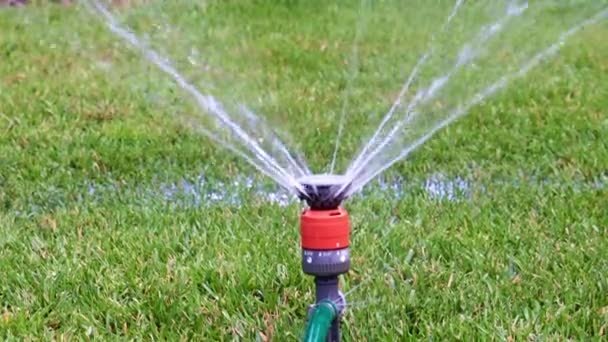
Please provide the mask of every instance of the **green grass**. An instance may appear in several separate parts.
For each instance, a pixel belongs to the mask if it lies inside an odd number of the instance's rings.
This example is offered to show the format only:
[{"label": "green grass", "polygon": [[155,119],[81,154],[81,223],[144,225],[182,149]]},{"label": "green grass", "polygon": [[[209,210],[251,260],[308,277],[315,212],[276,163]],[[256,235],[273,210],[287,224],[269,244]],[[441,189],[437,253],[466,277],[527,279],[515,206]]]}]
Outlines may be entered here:
[{"label": "green grass", "polygon": [[[182,125],[169,113],[194,110],[178,96],[173,86],[78,8],[41,4],[19,10],[0,8],[0,331],[1,339],[98,339],[296,340],[302,336],[306,307],[314,298],[312,280],[301,273],[299,264],[298,205],[268,205],[243,190],[247,205],[186,206],[169,203],[154,191],[164,182],[171,183],[205,174],[210,183],[228,182],[253,170]],[[561,54],[445,130],[388,173],[415,184],[438,172],[448,177],[463,177],[474,186],[456,201],[436,199],[414,185],[401,197],[371,187],[364,198],[354,198],[346,204],[353,219],[352,270],[344,279],[345,291],[362,283],[348,298],[354,304],[342,321],[346,340],[404,340],[408,339],[461,340],[602,340],[608,335],[608,221],[607,201],[608,137],[608,63],[607,26],[605,22],[579,33],[563,49]],[[281,124],[318,170],[327,163],[332,147],[327,141],[334,133],[349,69],[343,64],[350,52],[358,2],[335,5],[316,0],[263,2],[247,1],[212,2],[183,13],[184,6],[160,5],[150,13],[162,13],[178,25],[165,40],[167,52],[181,64],[194,45],[212,66],[210,79]],[[436,23],[415,12],[395,10],[399,1],[377,3],[361,43],[360,82],[356,83],[341,165],[345,164],[359,145],[359,137],[374,130],[367,115],[381,115],[429,37]],[[154,29],[145,8],[134,8],[130,19],[141,32]],[[99,197],[86,195],[89,184],[107,185]],[[192,79],[203,80],[207,74],[190,68]],[[429,14],[438,13],[435,7],[420,7]],[[149,94],[161,94],[156,103]]]}]

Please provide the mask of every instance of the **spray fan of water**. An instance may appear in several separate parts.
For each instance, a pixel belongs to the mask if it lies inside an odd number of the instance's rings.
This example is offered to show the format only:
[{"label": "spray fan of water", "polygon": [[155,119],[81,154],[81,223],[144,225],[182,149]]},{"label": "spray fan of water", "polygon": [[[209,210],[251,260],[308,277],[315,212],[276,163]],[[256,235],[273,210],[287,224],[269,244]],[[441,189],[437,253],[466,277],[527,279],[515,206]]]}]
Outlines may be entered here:
[{"label": "spray fan of water", "polygon": [[[195,109],[175,116],[186,124],[236,155],[292,193],[309,198],[319,196],[339,202],[360,190],[373,179],[396,163],[400,162],[439,131],[466,114],[474,107],[507,86],[513,80],[524,76],[532,69],[557,54],[564,42],[583,29],[608,18],[608,4],[602,1],[557,2],[497,1],[409,2],[375,4],[370,0],[361,0],[355,5],[357,16],[350,21],[355,26],[345,60],[347,75],[338,108],[329,120],[338,124],[334,138],[327,168],[318,173],[342,174],[338,176],[313,175],[302,154],[296,152],[284,142],[285,134],[242,101],[235,100],[246,86],[220,67],[224,57],[234,52],[221,38],[222,32],[231,28],[211,24],[217,18],[208,16],[204,7],[197,7],[188,1],[182,3],[184,13],[172,22],[166,13],[172,13],[166,6],[179,6],[155,1],[127,12],[113,11],[104,2],[87,1],[88,9],[100,18],[114,34],[140,53],[174,83],[179,90],[194,100]],[[390,84],[395,86],[395,95],[387,103],[381,103],[384,113],[375,119],[371,114],[368,121],[377,120],[362,142],[358,151],[340,173],[338,156],[345,154],[344,140],[348,137],[347,132],[361,132],[352,113],[360,110],[356,105],[367,85],[356,87],[364,63],[384,75],[391,75]],[[386,65],[386,60],[365,52],[364,45],[378,38],[370,28],[385,24],[395,46],[380,46],[380,56],[390,56],[390,61],[404,60],[397,65]],[[402,37],[422,36],[424,44],[405,46]],[[199,39],[179,31],[179,27],[200,27]],[[165,47],[157,41],[171,42]],[[363,55],[372,60],[367,63]],[[186,77],[185,68],[191,71]]]}]

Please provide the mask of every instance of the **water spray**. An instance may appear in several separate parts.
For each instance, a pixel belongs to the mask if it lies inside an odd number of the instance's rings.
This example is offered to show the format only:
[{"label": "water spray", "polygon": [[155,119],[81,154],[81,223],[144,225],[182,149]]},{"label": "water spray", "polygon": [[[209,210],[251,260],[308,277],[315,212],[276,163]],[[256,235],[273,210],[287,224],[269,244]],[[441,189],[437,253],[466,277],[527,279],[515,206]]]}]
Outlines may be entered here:
[{"label": "water spray", "polygon": [[315,287],[316,297],[315,304],[310,306],[308,310],[308,320],[305,341],[328,341],[335,342],[340,341],[340,318],[343,314],[347,306],[346,299],[339,287],[339,275],[347,273],[350,267],[350,221],[348,213],[341,205],[348,187],[345,177],[333,175],[314,175],[303,177],[298,180],[304,190],[299,193],[300,198],[306,201],[308,206],[301,215],[300,224],[302,255],[302,268],[305,273],[315,277]]}]

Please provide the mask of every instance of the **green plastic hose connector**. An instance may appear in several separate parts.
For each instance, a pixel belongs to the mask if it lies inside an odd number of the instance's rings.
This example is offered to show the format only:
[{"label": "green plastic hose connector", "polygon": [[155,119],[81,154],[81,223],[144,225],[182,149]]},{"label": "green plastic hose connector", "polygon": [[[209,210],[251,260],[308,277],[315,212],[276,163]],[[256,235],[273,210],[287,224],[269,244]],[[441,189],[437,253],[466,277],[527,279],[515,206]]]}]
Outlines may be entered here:
[{"label": "green plastic hose connector", "polygon": [[338,317],[338,309],[332,301],[328,300],[323,300],[315,305],[308,322],[304,339],[304,342],[327,342],[327,337],[333,321]]}]

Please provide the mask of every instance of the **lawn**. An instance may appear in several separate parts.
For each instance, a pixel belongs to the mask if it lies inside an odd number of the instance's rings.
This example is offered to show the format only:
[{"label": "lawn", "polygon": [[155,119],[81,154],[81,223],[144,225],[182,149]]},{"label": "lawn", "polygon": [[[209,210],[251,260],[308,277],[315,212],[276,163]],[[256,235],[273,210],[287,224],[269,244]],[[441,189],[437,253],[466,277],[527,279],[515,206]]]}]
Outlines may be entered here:
[{"label": "lawn", "polygon": [[[303,333],[307,305],[315,300],[312,279],[301,273],[298,222],[302,204],[274,192],[272,182],[180,121],[198,110],[174,84],[114,36],[83,7],[35,2],[23,8],[0,7],[0,339],[22,339],[299,340]],[[608,49],[607,20],[578,32],[563,45],[561,52],[441,132],[344,205],[352,214],[352,270],[342,280],[350,306],[343,319],[344,340],[600,340],[608,337]],[[359,1],[245,1],[152,2],[116,10],[138,34],[147,33],[151,45],[171,57],[197,86],[211,81],[217,96],[239,99],[267,117],[304,154],[313,170],[321,171],[330,161],[345,92],[351,95],[338,166],[344,169],[362,142],[373,131],[449,9],[452,2],[409,3],[393,0],[374,2],[361,17]],[[493,47],[498,66],[454,81],[460,91],[512,69],[521,56],[549,43],[578,18],[566,9],[551,9],[529,32],[523,26],[505,37],[518,46],[515,54],[501,54],[500,44]],[[465,13],[455,21],[454,36],[470,34],[484,18]],[[436,41],[448,52],[455,52],[461,45],[447,36]],[[351,53],[356,30],[360,30],[358,62]],[[437,58],[431,66],[439,68],[445,59]],[[356,69],[356,82],[348,81]]]}]

